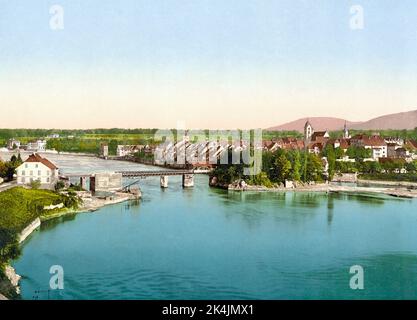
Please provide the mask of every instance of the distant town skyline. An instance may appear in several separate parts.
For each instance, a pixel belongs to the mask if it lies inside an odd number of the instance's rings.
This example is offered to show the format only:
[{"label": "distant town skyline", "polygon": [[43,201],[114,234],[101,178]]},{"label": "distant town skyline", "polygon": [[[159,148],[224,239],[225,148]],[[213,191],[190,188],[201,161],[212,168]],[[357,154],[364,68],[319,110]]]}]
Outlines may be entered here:
[{"label": "distant town skyline", "polygon": [[410,21],[415,21],[414,2],[410,0],[394,3],[390,1],[361,1],[364,22],[363,29],[353,30],[350,25],[352,1],[346,1],[254,1],[186,0],[150,1],[121,0],[117,3],[102,1],[57,1],[64,11],[64,29],[55,31],[50,28],[50,1],[42,0],[29,3],[25,1],[1,2],[0,21],[0,109],[3,113],[0,128],[51,128],[74,129],[101,128],[175,128],[179,122],[192,129],[268,128],[301,118],[318,116],[342,118],[351,121],[365,121],[382,115],[417,109],[417,30]]}]

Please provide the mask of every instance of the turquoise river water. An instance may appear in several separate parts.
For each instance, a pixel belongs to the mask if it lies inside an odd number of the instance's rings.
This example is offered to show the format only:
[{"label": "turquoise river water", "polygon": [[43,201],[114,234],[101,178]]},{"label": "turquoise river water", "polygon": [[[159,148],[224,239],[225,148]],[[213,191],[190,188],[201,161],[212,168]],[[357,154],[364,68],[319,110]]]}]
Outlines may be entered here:
[{"label": "turquoise river water", "polygon": [[[168,190],[161,190],[158,178],[148,178],[140,182],[143,200],[109,206],[92,213],[84,213],[47,222],[24,243],[22,256],[12,264],[22,277],[21,285],[23,299],[347,299],[415,299],[417,295],[417,201],[375,196],[313,193],[240,193],[208,188],[208,176],[197,176],[193,189],[182,189],[180,177],[170,177]],[[48,156],[66,172],[75,172],[123,169],[153,169],[141,165],[68,156]],[[64,289],[48,291],[51,275],[48,271],[53,264],[64,268]],[[348,284],[352,275],[348,271],[355,264],[364,268],[364,290],[352,290]]]}]

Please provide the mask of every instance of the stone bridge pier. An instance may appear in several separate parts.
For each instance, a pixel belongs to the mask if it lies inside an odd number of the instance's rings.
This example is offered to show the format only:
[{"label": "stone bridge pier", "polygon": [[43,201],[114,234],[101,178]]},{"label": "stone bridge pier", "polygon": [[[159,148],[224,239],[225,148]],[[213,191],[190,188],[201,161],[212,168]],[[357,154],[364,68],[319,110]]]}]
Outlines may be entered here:
[{"label": "stone bridge pier", "polygon": [[194,185],[194,174],[183,174],[182,179],[182,186],[185,188],[189,187],[193,187]]},{"label": "stone bridge pier", "polygon": [[161,188],[168,188],[168,176],[161,176],[160,179],[160,184]]}]

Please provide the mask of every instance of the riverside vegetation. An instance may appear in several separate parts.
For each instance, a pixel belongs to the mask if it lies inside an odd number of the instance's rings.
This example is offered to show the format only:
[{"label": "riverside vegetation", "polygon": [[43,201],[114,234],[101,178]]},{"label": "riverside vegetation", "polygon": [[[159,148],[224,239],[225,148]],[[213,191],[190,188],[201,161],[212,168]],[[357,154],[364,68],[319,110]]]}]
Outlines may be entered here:
[{"label": "riverside vegetation", "polygon": [[[244,169],[245,165],[241,162],[236,164],[232,164],[232,152],[229,152],[229,160],[228,164],[219,164],[210,176],[218,178],[216,185],[224,187],[237,181],[243,180],[250,185],[255,185],[269,188],[284,184],[286,180],[291,180],[297,183],[320,183],[326,180],[331,181],[335,175],[343,173],[358,173],[360,178],[372,180],[401,181],[417,182],[417,162],[415,161],[408,163],[402,159],[395,159],[380,163],[376,161],[365,161],[365,159],[370,157],[370,150],[360,147],[349,147],[346,152],[339,148],[334,148],[332,145],[328,144],[320,155],[310,153],[307,151],[278,149],[276,152],[262,151],[262,168],[261,172],[255,175],[244,175]],[[336,161],[340,158],[347,154],[350,158],[355,159],[355,162],[350,162]],[[326,173],[322,157],[326,157],[328,165]],[[407,173],[399,173],[405,169]]]},{"label": "riverside vegetation", "polygon": [[[20,254],[19,235],[25,227],[37,218],[46,218],[50,215],[54,215],[58,213],[77,209],[80,203],[79,199],[74,192],[69,192],[64,194],[48,190],[27,189],[22,187],[16,187],[0,193],[0,293],[10,298],[16,298],[16,293],[4,273],[5,267],[11,259],[16,259]],[[65,207],[48,210],[43,209],[47,206],[60,204],[61,202]]]}]

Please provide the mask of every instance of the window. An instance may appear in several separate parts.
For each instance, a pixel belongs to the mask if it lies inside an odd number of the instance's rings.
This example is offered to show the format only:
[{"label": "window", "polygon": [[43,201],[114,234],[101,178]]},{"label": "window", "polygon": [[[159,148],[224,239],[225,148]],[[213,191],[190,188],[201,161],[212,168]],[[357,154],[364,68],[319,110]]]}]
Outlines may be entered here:
[{"label": "window", "polygon": [[35,168],[38,168],[38,164],[37,165],[36,163]]},{"label": "window", "polygon": [[25,177],[22,177],[21,182],[24,183],[25,183]]},{"label": "window", "polygon": [[41,170],[38,170],[38,176],[42,175],[41,174]]},{"label": "window", "polygon": [[50,178],[48,176],[47,180],[48,184],[50,182]]},{"label": "window", "polygon": [[30,176],[33,176],[33,171],[31,169],[30,174]]},{"label": "window", "polygon": [[25,168],[28,168],[28,164],[25,164]]},{"label": "window", "polygon": [[21,173],[24,177],[25,174],[25,170],[22,170]]}]

